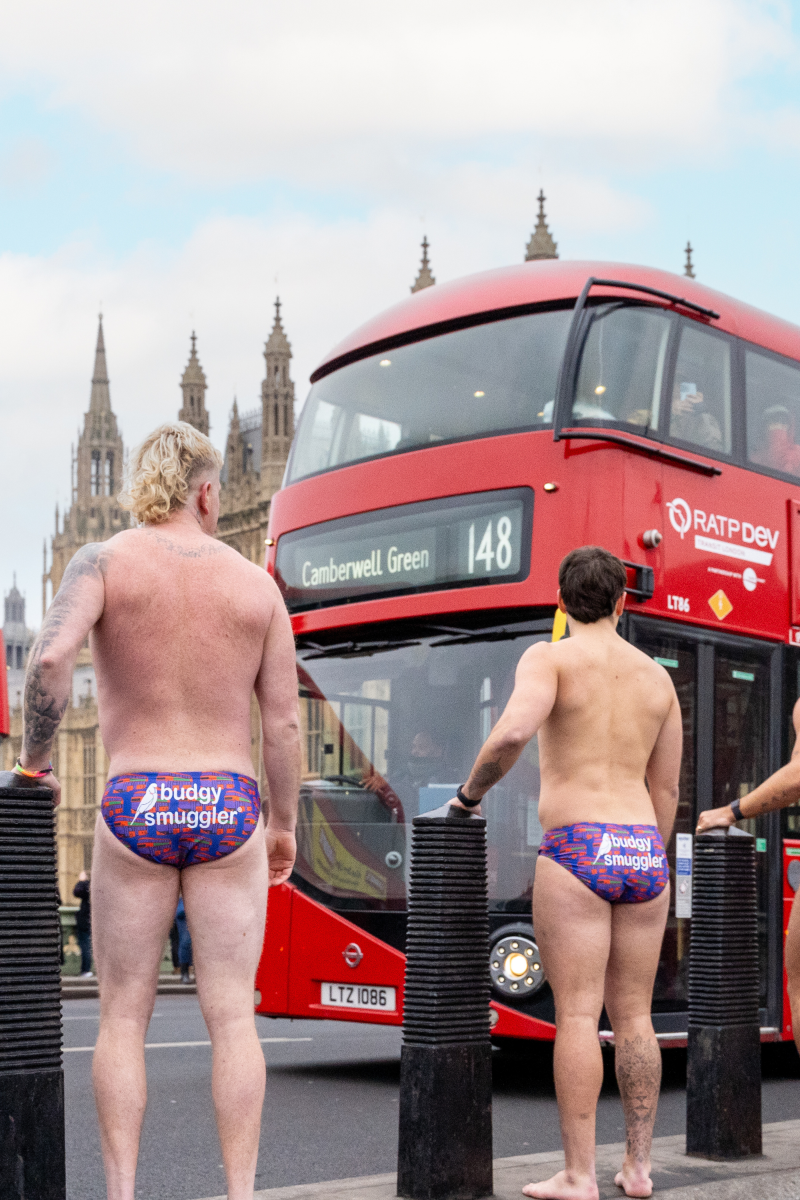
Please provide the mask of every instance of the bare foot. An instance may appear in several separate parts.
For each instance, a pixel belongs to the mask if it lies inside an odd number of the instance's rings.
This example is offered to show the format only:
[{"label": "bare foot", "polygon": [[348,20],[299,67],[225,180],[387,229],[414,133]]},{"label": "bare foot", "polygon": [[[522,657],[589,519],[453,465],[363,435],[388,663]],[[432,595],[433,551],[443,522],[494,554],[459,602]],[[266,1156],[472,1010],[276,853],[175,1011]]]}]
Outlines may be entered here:
[{"label": "bare foot", "polygon": [[545,1182],[527,1184],[522,1190],[523,1195],[540,1200],[599,1200],[599,1192],[594,1175],[579,1175],[575,1172],[565,1170],[558,1173]]},{"label": "bare foot", "polygon": [[624,1163],[622,1168],[615,1177],[615,1184],[623,1190],[626,1196],[642,1198],[651,1197],[653,1186],[649,1173],[649,1166],[646,1170],[643,1165]]}]

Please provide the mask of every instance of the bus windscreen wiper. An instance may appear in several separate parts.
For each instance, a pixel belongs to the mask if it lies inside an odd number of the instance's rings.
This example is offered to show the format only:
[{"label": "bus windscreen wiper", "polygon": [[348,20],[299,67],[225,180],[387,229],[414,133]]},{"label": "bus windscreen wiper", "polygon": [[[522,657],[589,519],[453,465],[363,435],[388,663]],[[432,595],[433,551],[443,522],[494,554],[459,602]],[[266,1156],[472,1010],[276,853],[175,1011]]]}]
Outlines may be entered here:
[{"label": "bus windscreen wiper", "polygon": [[303,661],[310,661],[318,659],[333,657],[350,658],[373,655],[402,648],[417,646],[421,644],[418,640],[397,641],[391,640],[376,642],[367,642],[361,643],[353,641],[328,647],[313,647],[314,652],[309,654],[303,654]]},{"label": "bus windscreen wiper", "polygon": [[431,643],[431,647],[437,647],[453,645],[462,645],[480,642],[491,642],[507,640],[513,640],[520,637],[531,636],[540,631],[527,629],[519,630],[499,630],[471,633],[440,640]]}]

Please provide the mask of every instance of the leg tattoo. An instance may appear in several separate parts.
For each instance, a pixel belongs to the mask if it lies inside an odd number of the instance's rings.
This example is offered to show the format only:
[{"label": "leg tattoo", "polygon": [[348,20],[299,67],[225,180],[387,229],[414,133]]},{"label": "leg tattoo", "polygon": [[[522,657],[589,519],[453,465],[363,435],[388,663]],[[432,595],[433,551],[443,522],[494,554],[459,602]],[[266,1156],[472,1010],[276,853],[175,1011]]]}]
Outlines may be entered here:
[{"label": "leg tattoo", "polygon": [[616,1046],[616,1074],[622,1101],[626,1127],[626,1147],[629,1160],[638,1164],[649,1162],[653,1128],[658,1101],[661,1078],[661,1056],[659,1046],[653,1034],[649,1038],[637,1034],[634,1038],[623,1038]]}]

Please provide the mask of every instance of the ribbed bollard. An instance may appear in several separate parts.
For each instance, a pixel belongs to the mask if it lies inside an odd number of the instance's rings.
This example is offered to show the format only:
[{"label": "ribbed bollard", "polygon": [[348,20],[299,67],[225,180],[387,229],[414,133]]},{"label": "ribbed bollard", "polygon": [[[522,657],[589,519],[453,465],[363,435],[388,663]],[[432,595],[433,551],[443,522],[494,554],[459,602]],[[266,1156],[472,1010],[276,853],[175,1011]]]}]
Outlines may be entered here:
[{"label": "ribbed bollard", "polygon": [[398,1196],[422,1200],[473,1200],[492,1195],[491,1046],[489,1035],[488,906],[485,818],[449,806],[413,820],[410,874],[399,1117]]},{"label": "ribbed bollard", "polygon": [[689,977],[689,1018],[687,1072],[687,1154],[716,1159],[739,1158],[762,1153],[758,941],[755,839],[744,831],[734,827],[709,831],[695,839]]},{"label": "ribbed bollard", "polygon": [[52,793],[46,788],[22,784],[18,775],[0,772],[0,1197],[4,1200],[65,1200],[64,1089],[61,1057],[60,962],[60,938]]}]

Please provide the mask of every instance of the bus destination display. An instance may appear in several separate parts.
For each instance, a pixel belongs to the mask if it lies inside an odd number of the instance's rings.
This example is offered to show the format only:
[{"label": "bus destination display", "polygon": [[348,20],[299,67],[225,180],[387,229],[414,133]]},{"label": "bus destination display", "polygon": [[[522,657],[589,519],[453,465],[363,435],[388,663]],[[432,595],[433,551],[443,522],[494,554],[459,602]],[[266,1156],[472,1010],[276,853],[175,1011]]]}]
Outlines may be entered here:
[{"label": "bus destination display", "polygon": [[290,610],[400,592],[421,591],[525,578],[529,571],[533,494],[529,488],[516,488],[418,503],[327,522],[285,535],[279,539],[276,557],[276,578]]}]

